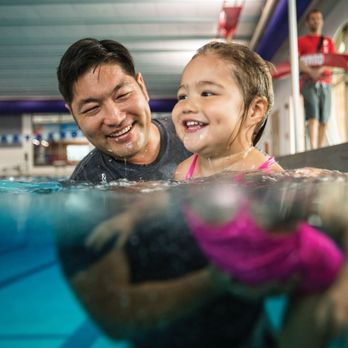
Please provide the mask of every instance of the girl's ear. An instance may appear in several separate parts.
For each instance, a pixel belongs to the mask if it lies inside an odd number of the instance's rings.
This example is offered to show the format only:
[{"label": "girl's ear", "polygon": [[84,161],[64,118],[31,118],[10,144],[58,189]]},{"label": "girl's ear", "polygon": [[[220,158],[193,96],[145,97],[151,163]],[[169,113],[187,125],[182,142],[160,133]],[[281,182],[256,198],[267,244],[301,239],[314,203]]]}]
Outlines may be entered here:
[{"label": "girl's ear", "polygon": [[259,96],[255,97],[250,106],[248,111],[246,123],[250,126],[255,126],[260,123],[261,123],[265,116],[267,112],[268,108],[268,102],[266,98],[267,97],[262,97]]}]

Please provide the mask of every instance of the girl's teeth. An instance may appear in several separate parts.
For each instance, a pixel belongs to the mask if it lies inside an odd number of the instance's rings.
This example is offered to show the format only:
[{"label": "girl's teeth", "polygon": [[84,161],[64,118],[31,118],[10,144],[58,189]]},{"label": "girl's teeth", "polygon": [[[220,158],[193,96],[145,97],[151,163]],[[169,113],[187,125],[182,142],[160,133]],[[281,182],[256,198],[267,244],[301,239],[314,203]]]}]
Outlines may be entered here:
[{"label": "girl's teeth", "polygon": [[203,126],[203,123],[198,121],[186,121],[186,125],[187,127],[198,126]]}]

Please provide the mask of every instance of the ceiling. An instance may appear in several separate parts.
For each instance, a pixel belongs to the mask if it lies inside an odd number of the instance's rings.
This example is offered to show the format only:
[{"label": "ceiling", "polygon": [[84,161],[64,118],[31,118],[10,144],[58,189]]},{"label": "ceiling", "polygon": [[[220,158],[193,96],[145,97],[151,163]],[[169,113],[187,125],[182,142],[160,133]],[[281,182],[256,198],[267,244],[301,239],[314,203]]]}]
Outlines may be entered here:
[{"label": "ceiling", "polygon": [[[0,0],[0,100],[25,99],[60,99],[56,78],[56,69],[61,56],[70,44],[83,37],[109,38],[117,40],[127,46],[134,57],[137,70],[143,73],[151,98],[174,98],[182,69],[196,49],[212,39],[221,37],[218,33],[218,18],[223,5],[223,0],[168,0],[164,1],[154,0],[112,0]],[[275,1],[265,0],[236,0],[231,3],[243,5],[238,26],[232,40],[247,44],[255,40],[260,27],[263,9],[274,5]]]}]

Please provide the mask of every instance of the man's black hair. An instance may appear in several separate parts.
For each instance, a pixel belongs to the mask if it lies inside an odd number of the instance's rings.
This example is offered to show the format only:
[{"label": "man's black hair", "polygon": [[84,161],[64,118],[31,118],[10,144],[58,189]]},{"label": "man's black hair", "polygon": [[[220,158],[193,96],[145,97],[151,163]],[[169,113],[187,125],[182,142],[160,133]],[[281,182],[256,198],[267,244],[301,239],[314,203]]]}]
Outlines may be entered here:
[{"label": "man's black hair", "polygon": [[73,85],[81,76],[91,69],[96,68],[102,64],[111,62],[119,65],[126,74],[135,77],[135,71],[133,59],[128,49],[118,42],[111,40],[99,40],[92,38],[85,38],[77,41],[68,48],[62,57],[59,65],[57,69],[57,74],[59,85],[59,90],[67,104],[71,105],[73,98]]}]

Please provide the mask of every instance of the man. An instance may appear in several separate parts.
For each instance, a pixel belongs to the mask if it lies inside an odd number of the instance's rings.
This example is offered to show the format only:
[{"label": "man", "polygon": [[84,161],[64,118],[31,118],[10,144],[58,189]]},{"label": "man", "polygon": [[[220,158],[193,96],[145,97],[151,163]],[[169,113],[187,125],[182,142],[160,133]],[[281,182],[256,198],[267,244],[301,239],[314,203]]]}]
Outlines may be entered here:
[{"label": "man", "polygon": [[177,137],[170,118],[152,120],[149,104],[149,96],[142,75],[135,72],[132,58],[128,50],[120,44],[111,40],[82,39],[73,44],[66,52],[62,58],[57,72],[59,84],[59,89],[65,100],[67,106],[81,130],[87,138],[95,147],[79,164],[70,178],[76,181],[85,181],[93,183],[104,183],[121,178],[132,180],[157,180],[173,178],[176,166],[189,155]]},{"label": "man", "polygon": [[[94,216],[94,212],[112,216],[123,202],[105,203],[105,194],[87,193],[78,206],[82,209],[61,223],[62,239],[58,238],[58,247],[63,269],[72,288],[84,306],[106,333],[112,337],[129,339],[137,347],[165,348],[186,347],[254,347],[255,339],[258,347],[270,347],[268,330],[264,328],[265,323],[261,301],[240,299],[228,292],[228,287],[211,271],[207,260],[195,243],[183,219],[180,204],[172,204],[176,209],[172,214],[168,211],[158,218],[144,217],[128,239],[117,236],[98,252],[85,246],[92,229],[100,223]],[[152,120],[148,103],[149,97],[141,74],[135,74],[132,58],[126,48],[117,42],[109,40],[82,39],[71,45],[63,56],[58,69],[59,88],[68,107],[82,131],[96,148],[79,164],[72,176],[73,180],[100,183],[120,178],[153,180],[171,178],[178,163],[188,156],[176,137],[170,120]],[[162,204],[151,195],[151,201],[144,202],[152,207]],[[77,208],[75,202],[67,214]],[[90,210],[82,211],[90,205]]]},{"label": "man", "polygon": [[[330,115],[331,105],[331,82],[332,76],[331,69],[323,66],[319,67],[312,67],[306,64],[301,58],[299,64],[300,70],[303,74],[302,79],[302,94],[304,99],[305,117],[307,122],[310,145],[311,149],[323,146],[327,123]],[[323,19],[321,12],[317,9],[313,9],[306,15],[306,23],[309,31],[308,35],[303,36],[298,39],[298,45],[299,55],[322,53],[326,54],[335,52],[334,42],[327,36],[322,35]]]}]

